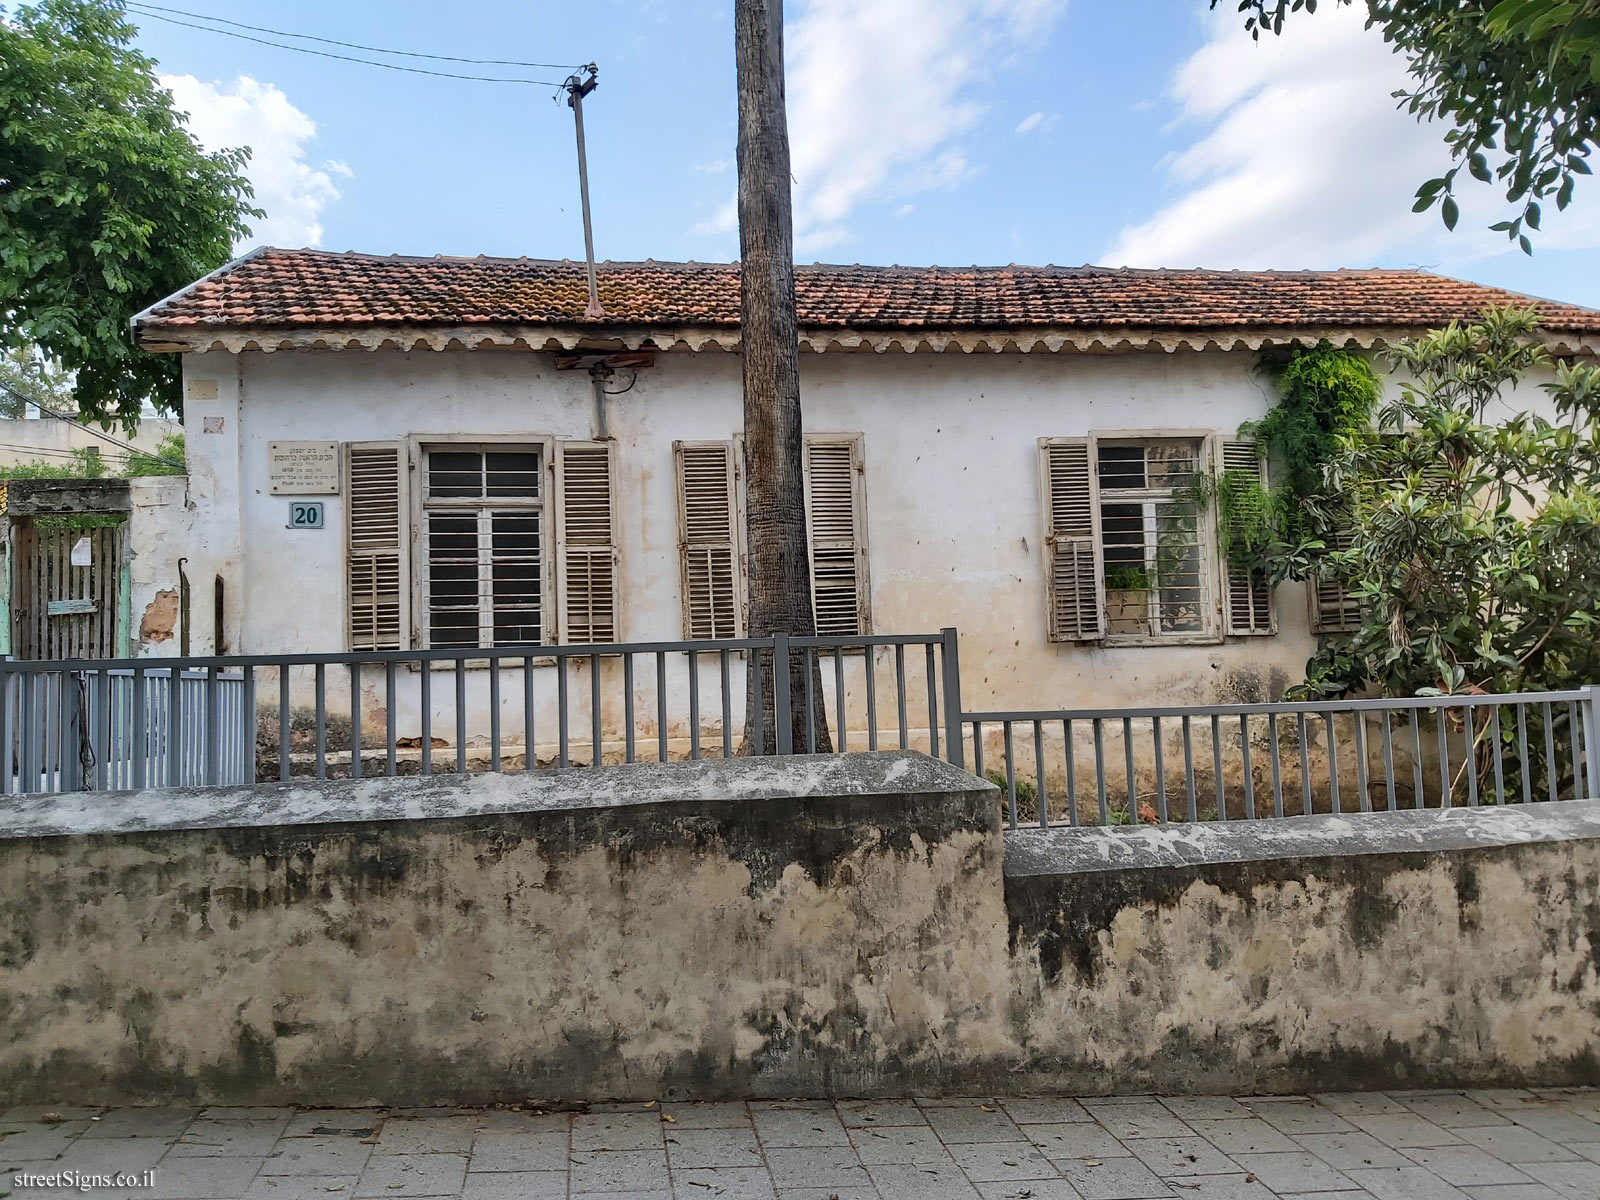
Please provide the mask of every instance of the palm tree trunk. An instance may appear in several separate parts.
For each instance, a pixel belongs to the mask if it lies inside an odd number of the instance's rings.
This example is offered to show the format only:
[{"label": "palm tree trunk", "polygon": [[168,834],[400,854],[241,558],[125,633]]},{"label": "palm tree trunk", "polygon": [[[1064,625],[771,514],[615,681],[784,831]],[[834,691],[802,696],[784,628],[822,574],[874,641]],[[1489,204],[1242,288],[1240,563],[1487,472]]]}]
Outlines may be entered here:
[{"label": "palm tree trunk", "polygon": [[[803,451],[799,381],[789,152],[784,88],[782,0],[735,0],[735,32],[738,102],[738,207],[741,249],[741,330],[745,430],[749,603],[750,636],[814,634],[803,490]],[[751,654],[746,711],[746,750],[754,748],[756,672],[760,670],[765,750],[775,752],[771,658]],[[808,744],[803,657],[796,654],[789,670],[793,749],[803,753]],[[818,658],[812,658],[812,711],[818,752],[830,751]]]}]

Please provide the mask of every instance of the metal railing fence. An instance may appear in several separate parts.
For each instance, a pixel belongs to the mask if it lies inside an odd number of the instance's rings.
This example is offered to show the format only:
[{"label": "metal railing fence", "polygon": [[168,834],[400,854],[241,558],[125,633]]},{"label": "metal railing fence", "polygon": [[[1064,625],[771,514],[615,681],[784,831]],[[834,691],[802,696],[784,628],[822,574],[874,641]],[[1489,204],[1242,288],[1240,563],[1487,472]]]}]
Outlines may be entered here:
[{"label": "metal railing fence", "polygon": [[[117,660],[0,661],[0,793],[230,784],[251,781],[559,768],[735,755],[746,735],[746,683],[754,681],[749,750],[787,754],[900,746],[963,762],[956,630],[932,634],[741,638],[728,640]],[[763,671],[747,671],[752,653],[772,668],[772,729],[767,726]],[[805,720],[796,731],[791,705],[805,704]]]},{"label": "metal railing fence", "polygon": [[964,712],[962,719],[972,738],[974,769],[1001,787],[1008,827],[1221,821],[1324,812],[1357,812],[1600,797],[1600,734],[1595,723],[1600,687],[1555,692],[1140,708]]}]

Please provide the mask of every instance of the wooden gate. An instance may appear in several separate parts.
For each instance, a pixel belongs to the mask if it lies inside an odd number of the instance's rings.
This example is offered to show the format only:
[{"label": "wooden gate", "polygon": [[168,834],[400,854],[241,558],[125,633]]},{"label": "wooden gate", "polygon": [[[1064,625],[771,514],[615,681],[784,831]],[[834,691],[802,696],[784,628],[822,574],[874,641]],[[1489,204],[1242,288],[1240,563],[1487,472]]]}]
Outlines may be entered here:
[{"label": "wooden gate", "polygon": [[12,576],[13,653],[16,658],[54,660],[82,658],[105,659],[117,657],[121,567],[124,551],[125,522],[114,518],[99,518],[111,522],[82,528],[83,519],[43,517],[17,522],[14,527],[15,566]]}]

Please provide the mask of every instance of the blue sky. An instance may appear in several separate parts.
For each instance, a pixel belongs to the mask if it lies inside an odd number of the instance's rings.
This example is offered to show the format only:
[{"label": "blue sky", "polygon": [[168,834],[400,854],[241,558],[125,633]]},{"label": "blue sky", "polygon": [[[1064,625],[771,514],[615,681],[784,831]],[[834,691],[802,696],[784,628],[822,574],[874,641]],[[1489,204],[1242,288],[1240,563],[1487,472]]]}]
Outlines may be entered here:
[{"label": "blue sky", "polygon": [[[1439,135],[1393,109],[1404,70],[1352,11],[1324,11],[1255,46],[1232,13],[1210,13],[1202,0],[791,0],[786,13],[798,260],[917,264],[1030,263],[1236,267],[1419,266],[1600,307],[1600,181],[1586,181],[1528,259],[1482,228],[1501,215],[1488,189],[1465,196],[1459,231],[1446,235],[1435,213],[1409,213],[1413,189],[1445,163]],[[396,73],[276,49],[132,15],[203,143],[253,145],[251,174],[269,218],[248,242],[387,252],[582,257],[571,113],[547,88],[473,83]],[[267,8],[222,0],[169,0],[187,11],[325,37],[437,54],[600,65],[600,86],[586,105],[597,252],[601,258],[728,260],[738,252],[732,213],[735,123],[731,4],[724,0],[429,3],[281,0]]]}]

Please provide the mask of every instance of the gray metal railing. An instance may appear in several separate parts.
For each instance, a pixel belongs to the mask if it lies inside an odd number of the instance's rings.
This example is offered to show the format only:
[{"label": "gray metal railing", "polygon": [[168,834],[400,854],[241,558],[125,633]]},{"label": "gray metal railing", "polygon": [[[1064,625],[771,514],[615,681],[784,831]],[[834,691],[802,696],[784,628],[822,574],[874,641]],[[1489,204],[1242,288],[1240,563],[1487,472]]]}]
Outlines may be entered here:
[{"label": "gray metal railing", "polygon": [[[230,784],[252,780],[522,770],[734,755],[748,732],[753,752],[798,753],[903,747],[963,761],[956,630],[931,634],[744,638],[730,640],[118,660],[0,661],[0,793]],[[765,719],[764,671],[746,672],[751,653],[772,665],[771,729]],[[746,731],[746,679],[754,680],[753,720]],[[805,703],[805,718],[796,731],[791,704]]]},{"label": "gray metal railing", "polygon": [[974,769],[1000,786],[1010,828],[1250,819],[1267,816],[1521,802],[1600,797],[1600,739],[1595,718],[1600,687],[1504,695],[1464,695],[1180,707],[964,712],[961,718],[972,739]]}]

